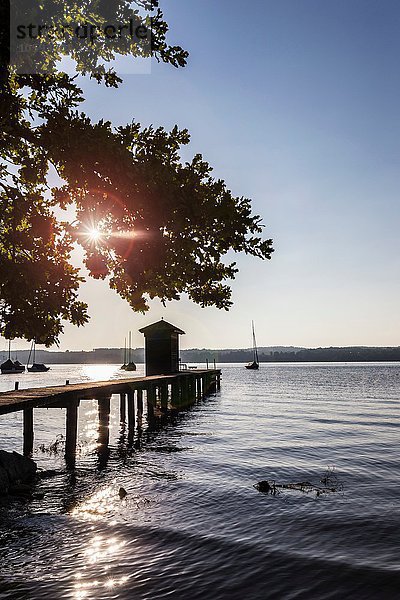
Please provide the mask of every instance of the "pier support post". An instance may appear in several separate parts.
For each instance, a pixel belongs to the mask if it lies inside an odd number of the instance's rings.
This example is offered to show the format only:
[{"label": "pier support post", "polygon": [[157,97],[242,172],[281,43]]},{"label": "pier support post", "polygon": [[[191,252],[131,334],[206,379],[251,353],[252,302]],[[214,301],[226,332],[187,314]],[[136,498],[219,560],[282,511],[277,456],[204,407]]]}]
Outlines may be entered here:
[{"label": "pier support post", "polygon": [[24,456],[30,456],[33,451],[34,434],[33,421],[33,408],[26,408],[23,412],[23,452]]},{"label": "pier support post", "polygon": [[73,466],[75,464],[76,452],[77,437],[78,427],[78,414],[79,400],[71,400],[68,404],[66,410],[66,430],[65,453],[65,458],[69,466]]},{"label": "pier support post", "polygon": [[156,405],[156,388],[154,385],[150,385],[147,390],[147,400],[149,404],[150,402],[153,406],[154,408]]},{"label": "pier support post", "polygon": [[135,425],[135,409],[134,394],[134,390],[133,390],[129,392],[128,393],[128,438],[131,442],[133,440]]},{"label": "pier support post", "polygon": [[155,415],[154,406],[153,406],[150,401],[148,404],[148,412],[147,410],[148,422],[150,423],[154,421],[155,417]]},{"label": "pier support post", "polygon": [[193,404],[196,402],[197,395],[196,386],[196,376],[194,375],[192,375],[190,379],[190,403]]},{"label": "pier support post", "polygon": [[142,389],[138,389],[137,392],[137,409],[138,415],[142,415],[143,411],[143,391]]},{"label": "pier support post", "polygon": [[154,385],[150,385],[147,389],[147,400],[148,418],[149,422],[153,420],[154,418],[154,409],[156,405],[156,390]]},{"label": "pier support post", "polygon": [[209,377],[208,388],[208,394],[212,394],[214,391],[214,386],[213,388],[214,381],[213,376],[211,373]]},{"label": "pier support post", "polygon": [[201,377],[202,383],[202,397],[205,397],[207,388],[207,379],[206,375],[203,374]]},{"label": "pier support post", "polygon": [[98,440],[99,446],[98,451],[99,455],[104,455],[108,449],[109,439],[110,403],[110,397],[103,397],[98,400],[99,429],[98,430]]},{"label": "pier support post", "polygon": [[121,393],[120,396],[120,423],[125,423],[126,421],[126,395],[125,393]]},{"label": "pier support post", "polygon": [[217,385],[216,374],[212,373],[210,377],[208,392],[209,393],[215,393],[217,388]]},{"label": "pier support post", "polygon": [[201,400],[202,395],[201,386],[202,383],[201,378],[200,376],[196,376],[196,396],[198,400]]},{"label": "pier support post", "polygon": [[138,430],[140,431],[141,427],[142,427],[143,407],[143,390],[138,388],[137,393],[137,416]]}]

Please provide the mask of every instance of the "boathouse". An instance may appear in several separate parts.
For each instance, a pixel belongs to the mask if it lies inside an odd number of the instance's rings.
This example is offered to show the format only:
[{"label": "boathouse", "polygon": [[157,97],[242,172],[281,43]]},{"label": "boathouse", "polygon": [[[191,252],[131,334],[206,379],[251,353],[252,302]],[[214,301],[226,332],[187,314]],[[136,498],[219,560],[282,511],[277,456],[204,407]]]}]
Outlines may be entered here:
[{"label": "boathouse", "polygon": [[162,319],[162,320],[140,329],[139,332],[144,334],[145,338],[145,358],[146,376],[175,374],[179,372],[179,335],[185,334],[184,331]]}]

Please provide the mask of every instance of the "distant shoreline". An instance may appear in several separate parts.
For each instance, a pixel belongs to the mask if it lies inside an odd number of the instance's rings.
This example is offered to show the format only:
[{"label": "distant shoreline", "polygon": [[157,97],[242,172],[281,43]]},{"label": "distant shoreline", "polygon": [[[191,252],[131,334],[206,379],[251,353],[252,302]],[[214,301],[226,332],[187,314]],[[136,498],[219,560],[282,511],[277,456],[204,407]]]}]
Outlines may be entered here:
[{"label": "distant shoreline", "polygon": [[[336,347],[311,349],[290,347],[260,347],[259,352],[259,363],[282,363],[325,362],[395,362],[400,361],[400,347]],[[44,350],[36,350],[36,361],[51,364],[124,364],[124,349],[118,348],[101,348],[90,351],[67,351],[63,352]],[[183,363],[203,363],[215,361],[219,363],[246,363],[253,360],[252,349],[187,349],[179,352]],[[140,364],[144,363],[144,348],[136,348],[131,351],[131,359],[136,363]],[[17,355],[19,360],[24,364],[28,362],[29,350],[24,350],[12,353],[12,358]],[[0,356],[2,360],[8,358],[5,350]]]}]

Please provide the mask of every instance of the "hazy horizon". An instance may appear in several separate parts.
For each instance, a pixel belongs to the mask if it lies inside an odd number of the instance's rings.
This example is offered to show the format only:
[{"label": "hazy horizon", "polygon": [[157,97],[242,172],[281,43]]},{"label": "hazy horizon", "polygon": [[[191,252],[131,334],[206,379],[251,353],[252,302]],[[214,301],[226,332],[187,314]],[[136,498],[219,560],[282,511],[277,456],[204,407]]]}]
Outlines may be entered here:
[{"label": "hazy horizon", "polygon": [[[313,346],[305,347],[307,346],[281,345],[272,345],[270,346],[258,345],[259,352],[267,350],[290,350],[294,351],[301,350],[310,350],[317,349],[338,348],[359,349],[364,348],[368,349],[395,348],[400,348],[400,343],[396,346],[357,346],[353,345],[339,346]],[[124,346],[105,346],[95,347],[88,349],[74,349],[70,348],[62,349],[54,346],[50,348],[45,348],[42,346],[36,346],[40,351],[55,352],[92,352],[100,350],[124,350]],[[239,350],[248,351],[252,350],[251,346],[232,347],[228,346],[222,347],[208,347],[204,346],[190,347],[186,347],[181,345],[179,349],[185,351],[198,350],[221,351],[235,351]],[[30,352],[30,346],[25,347],[21,345],[21,347],[16,349],[16,352]],[[144,345],[132,347],[132,351],[144,350]],[[0,354],[8,353],[8,345],[0,350]],[[14,346],[12,346],[11,354],[15,354]]]}]

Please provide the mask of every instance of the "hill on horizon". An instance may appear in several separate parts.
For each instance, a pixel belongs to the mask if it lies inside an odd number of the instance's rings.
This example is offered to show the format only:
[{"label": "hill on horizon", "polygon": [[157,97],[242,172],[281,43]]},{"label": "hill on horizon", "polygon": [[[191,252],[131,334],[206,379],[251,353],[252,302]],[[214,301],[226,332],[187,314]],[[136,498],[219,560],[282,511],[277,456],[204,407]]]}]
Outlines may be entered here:
[{"label": "hill on horizon", "polygon": [[[378,347],[356,346],[346,347],[304,348],[292,346],[272,346],[258,348],[259,362],[355,362],[378,361],[400,361],[400,347]],[[124,364],[124,348],[97,348],[90,351],[66,351],[36,350],[36,361],[51,364]],[[232,349],[221,349],[194,348],[180,350],[180,356],[183,363],[204,363],[214,361],[221,363],[245,363],[253,360],[253,352],[252,348]],[[144,348],[136,348],[131,350],[131,360],[137,363],[144,363]],[[25,365],[28,361],[30,350],[22,350],[10,353],[13,360],[17,357]],[[2,351],[2,363],[8,356],[8,351]]]}]

